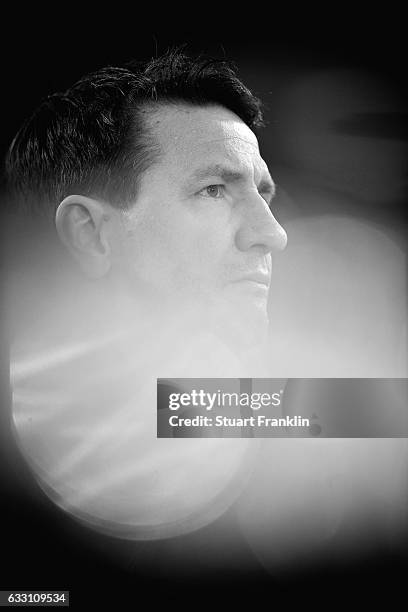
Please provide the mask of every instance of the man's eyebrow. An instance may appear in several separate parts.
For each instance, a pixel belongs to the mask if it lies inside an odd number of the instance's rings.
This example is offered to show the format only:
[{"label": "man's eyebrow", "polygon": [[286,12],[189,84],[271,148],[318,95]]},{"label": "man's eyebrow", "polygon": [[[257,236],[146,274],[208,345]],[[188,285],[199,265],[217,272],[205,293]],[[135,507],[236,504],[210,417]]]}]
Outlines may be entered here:
[{"label": "man's eyebrow", "polygon": [[204,179],[210,176],[217,176],[227,181],[238,181],[244,179],[245,177],[243,172],[229,168],[221,164],[213,164],[208,166],[195,170],[192,174],[190,178],[198,180]]}]

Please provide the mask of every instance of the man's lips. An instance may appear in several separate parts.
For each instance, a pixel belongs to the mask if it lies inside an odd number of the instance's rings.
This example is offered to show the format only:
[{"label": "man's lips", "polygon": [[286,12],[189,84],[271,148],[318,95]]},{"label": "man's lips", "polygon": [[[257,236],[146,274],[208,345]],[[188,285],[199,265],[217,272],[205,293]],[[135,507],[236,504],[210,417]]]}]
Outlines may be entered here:
[{"label": "man's lips", "polygon": [[255,284],[269,288],[270,282],[270,275],[261,272],[252,273],[246,274],[232,281],[232,284],[249,282],[250,283],[255,283]]}]

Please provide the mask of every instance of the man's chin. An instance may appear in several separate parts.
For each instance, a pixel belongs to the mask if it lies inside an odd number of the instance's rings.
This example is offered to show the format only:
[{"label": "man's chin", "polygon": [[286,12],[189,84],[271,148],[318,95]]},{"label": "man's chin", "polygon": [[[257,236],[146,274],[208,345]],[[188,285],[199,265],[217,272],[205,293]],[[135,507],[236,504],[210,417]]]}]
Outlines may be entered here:
[{"label": "man's chin", "polygon": [[223,303],[221,307],[215,309],[213,313],[212,323],[215,334],[232,349],[238,352],[254,349],[263,345],[267,339],[269,323],[268,319],[266,303],[262,300],[249,303],[227,302]]}]

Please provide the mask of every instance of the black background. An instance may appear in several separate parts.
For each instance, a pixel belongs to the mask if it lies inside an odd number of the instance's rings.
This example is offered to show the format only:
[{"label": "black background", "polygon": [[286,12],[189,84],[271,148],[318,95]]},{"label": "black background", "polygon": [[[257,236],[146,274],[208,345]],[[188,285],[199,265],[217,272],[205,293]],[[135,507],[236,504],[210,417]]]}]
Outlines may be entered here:
[{"label": "black background", "polygon": [[[156,5],[149,14],[139,6],[124,8],[112,5],[85,17],[83,7],[55,4],[51,11],[40,8],[30,14],[21,6],[16,6],[15,15],[3,14],[1,58],[2,106],[1,151],[2,155],[22,121],[46,94],[66,88],[83,74],[107,64],[115,65],[135,57],[149,57],[163,52],[167,47],[187,43],[187,51],[227,56],[238,64],[242,78],[260,96],[271,91],[270,73],[296,69],[349,67],[374,72],[386,80],[399,98],[404,97],[406,76],[404,18],[384,6],[378,12],[372,7],[358,13],[355,7],[331,4],[324,13],[321,9],[300,13],[294,5],[283,11],[272,5],[249,4],[228,9],[222,16],[219,8],[205,5],[174,6],[165,13]],[[282,605],[329,606],[341,600],[350,605],[360,596],[367,602],[382,599],[390,605],[399,596],[402,607],[406,598],[403,578],[407,568],[406,547],[402,545],[397,552],[384,546],[355,561],[349,559],[342,564],[325,562],[283,577],[267,575],[247,551],[249,561],[245,571],[229,570],[216,574],[201,566],[198,551],[196,567],[183,570],[166,563],[166,545],[161,543],[141,544],[136,553],[129,551],[118,556],[108,553],[117,545],[108,538],[94,536],[63,515],[37,489],[10,438],[7,341],[7,329],[3,324],[1,365],[2,411],[1,415],[0,548],[1,562],[0,589],[70,589],[73,609],[82,603],[85,610],[94,599],[117,610],[139,608],[143,601],[166,608],[194,608],[205,602],[215,609],[222,603],[264,606]],[[391,212],[405,232],[405,206],[399,200]],[[269,109],[267,119],[273,123],[273,92],[267,94]],[[270,154],[278,164],[280,150],[269,145]],[[194,536],[184,536],[183,545],[194,548]],[[404,119],[400,114],[398,132],[406,135]],[[247,547],[237,534],[237,548],[242,553]],[[360,214],[382,214],[370,208]],[[157,563],[146,562],[157,558]]]}]

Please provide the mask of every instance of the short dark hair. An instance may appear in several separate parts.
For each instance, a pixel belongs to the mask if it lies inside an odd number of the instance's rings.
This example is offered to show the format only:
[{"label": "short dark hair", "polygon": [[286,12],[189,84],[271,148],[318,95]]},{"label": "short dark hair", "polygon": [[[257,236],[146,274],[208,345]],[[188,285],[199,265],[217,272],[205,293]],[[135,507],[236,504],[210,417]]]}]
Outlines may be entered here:
[{"label": "short dark hair", "polygon": [[120,67],[107,67],[85,76],[66,91],[48,96],[21,128],[11,145],[6,158],[5,169],[6,190],[14,201],[22,204],[25,209],[49,216],[65,196],[75,193],[103,198],[115,206],[126,208],[134,200],[142,173],[152,164],[159,154],[158,145],[151,136],[141,109],[153,107],[157,104],[182,102],[195,105],[219,104],[234,112],[253,130],[262,125],[261,103],[237,77],[234,65],[227,61],[202,57],[190,58],[179,49],[169,51],[162,56],[146,62],[133,62]]}]

